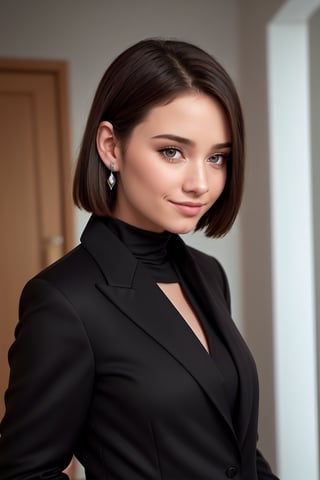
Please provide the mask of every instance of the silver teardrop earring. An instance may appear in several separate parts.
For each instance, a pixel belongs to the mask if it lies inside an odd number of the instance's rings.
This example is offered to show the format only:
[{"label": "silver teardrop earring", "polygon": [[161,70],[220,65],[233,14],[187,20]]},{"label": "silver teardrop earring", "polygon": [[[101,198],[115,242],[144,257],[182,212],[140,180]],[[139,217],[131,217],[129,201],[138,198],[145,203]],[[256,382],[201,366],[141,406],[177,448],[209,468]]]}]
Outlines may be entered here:
[{"label": "silver teardrop earring", "polygon": [[108,185],[111,191],[114,187],[116,183],[116,178],[114,174],[113,175],[114,169],[114,162],[111,162],[110,165],[110,174],[107,180]]}]

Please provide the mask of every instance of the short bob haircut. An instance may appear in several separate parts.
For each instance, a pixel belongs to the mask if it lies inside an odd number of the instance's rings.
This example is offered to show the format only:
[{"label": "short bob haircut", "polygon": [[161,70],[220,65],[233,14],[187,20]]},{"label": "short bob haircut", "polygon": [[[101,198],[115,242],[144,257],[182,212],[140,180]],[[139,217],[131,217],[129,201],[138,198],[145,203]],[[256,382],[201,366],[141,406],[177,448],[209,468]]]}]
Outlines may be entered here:
[{"label": "short bob haircut", "polygon": [[190,91],[201,92],[217,100],[223,108],[231,131],[232,153],[227,165],[227,178],[223,192],[211,208],[198,220],[195,230],[204,229],[207,237],[221,237],[229,231],[237,215],[241,202],[244,179],[244,130],[242,110],[236,90],[231,79],[222,66],[210,55],[196,46],[182,41],[155,39],[145,39],[127,49],[114,60],[103,76],[97,89],[89,115],[82,142],[74,178],[73,197],[76,205],[98,216],[112,216],[112,208],[116,187],[111,193],[105,184],[110,172],[101,160],[96,147],[96,135],[100,122],[108,121],[113,125],[116,136],[124,150],[132,131],[144,118],[152,107],[168,103],[180,95]]}]

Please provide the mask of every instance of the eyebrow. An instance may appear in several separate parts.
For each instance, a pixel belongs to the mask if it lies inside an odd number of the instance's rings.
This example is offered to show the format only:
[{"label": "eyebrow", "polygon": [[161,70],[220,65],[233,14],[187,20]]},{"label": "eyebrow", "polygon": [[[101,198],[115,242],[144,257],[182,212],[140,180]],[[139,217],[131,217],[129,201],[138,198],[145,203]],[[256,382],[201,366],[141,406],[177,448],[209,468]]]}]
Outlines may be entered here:
[{"label": "eyebrow", "polygon": [[[152,139],[166,139],[174,141],[190,146],[194,146],[195,142],[187,138],[176,135],[170,134],[161,134],[159,135],[153,136]],[[233,147],[231,142],[226,142],[224,143],[220,143],[213,145],[213,148],[217,148],[220,149],[225,148],[229,148]]]}]

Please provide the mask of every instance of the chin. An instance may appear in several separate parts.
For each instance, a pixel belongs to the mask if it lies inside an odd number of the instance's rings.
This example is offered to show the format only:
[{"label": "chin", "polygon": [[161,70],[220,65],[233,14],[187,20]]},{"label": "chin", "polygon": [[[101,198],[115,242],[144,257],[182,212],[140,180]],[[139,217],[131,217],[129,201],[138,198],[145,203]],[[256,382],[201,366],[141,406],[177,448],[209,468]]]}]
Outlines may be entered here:
[{"label": "chin", "polygon": [[196,224],[192,225],[187,225],[181,226],[177,225],[167,230],[170,231],[171,233],[178,234],[185,234],[189,233],[193,231],[196,225]]}]

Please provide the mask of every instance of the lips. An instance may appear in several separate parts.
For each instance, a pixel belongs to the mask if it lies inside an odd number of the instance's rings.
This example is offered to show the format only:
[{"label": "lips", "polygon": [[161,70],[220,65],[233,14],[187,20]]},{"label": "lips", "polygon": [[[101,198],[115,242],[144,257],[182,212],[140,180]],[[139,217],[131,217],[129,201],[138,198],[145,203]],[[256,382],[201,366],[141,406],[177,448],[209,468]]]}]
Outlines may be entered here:
[{"label": "lips", "polygon": [[204,205],[203,203],[199,202],[171,202],[174,207],[181,213],[186,216],[198,216],[201,212],[201,210]]}]

